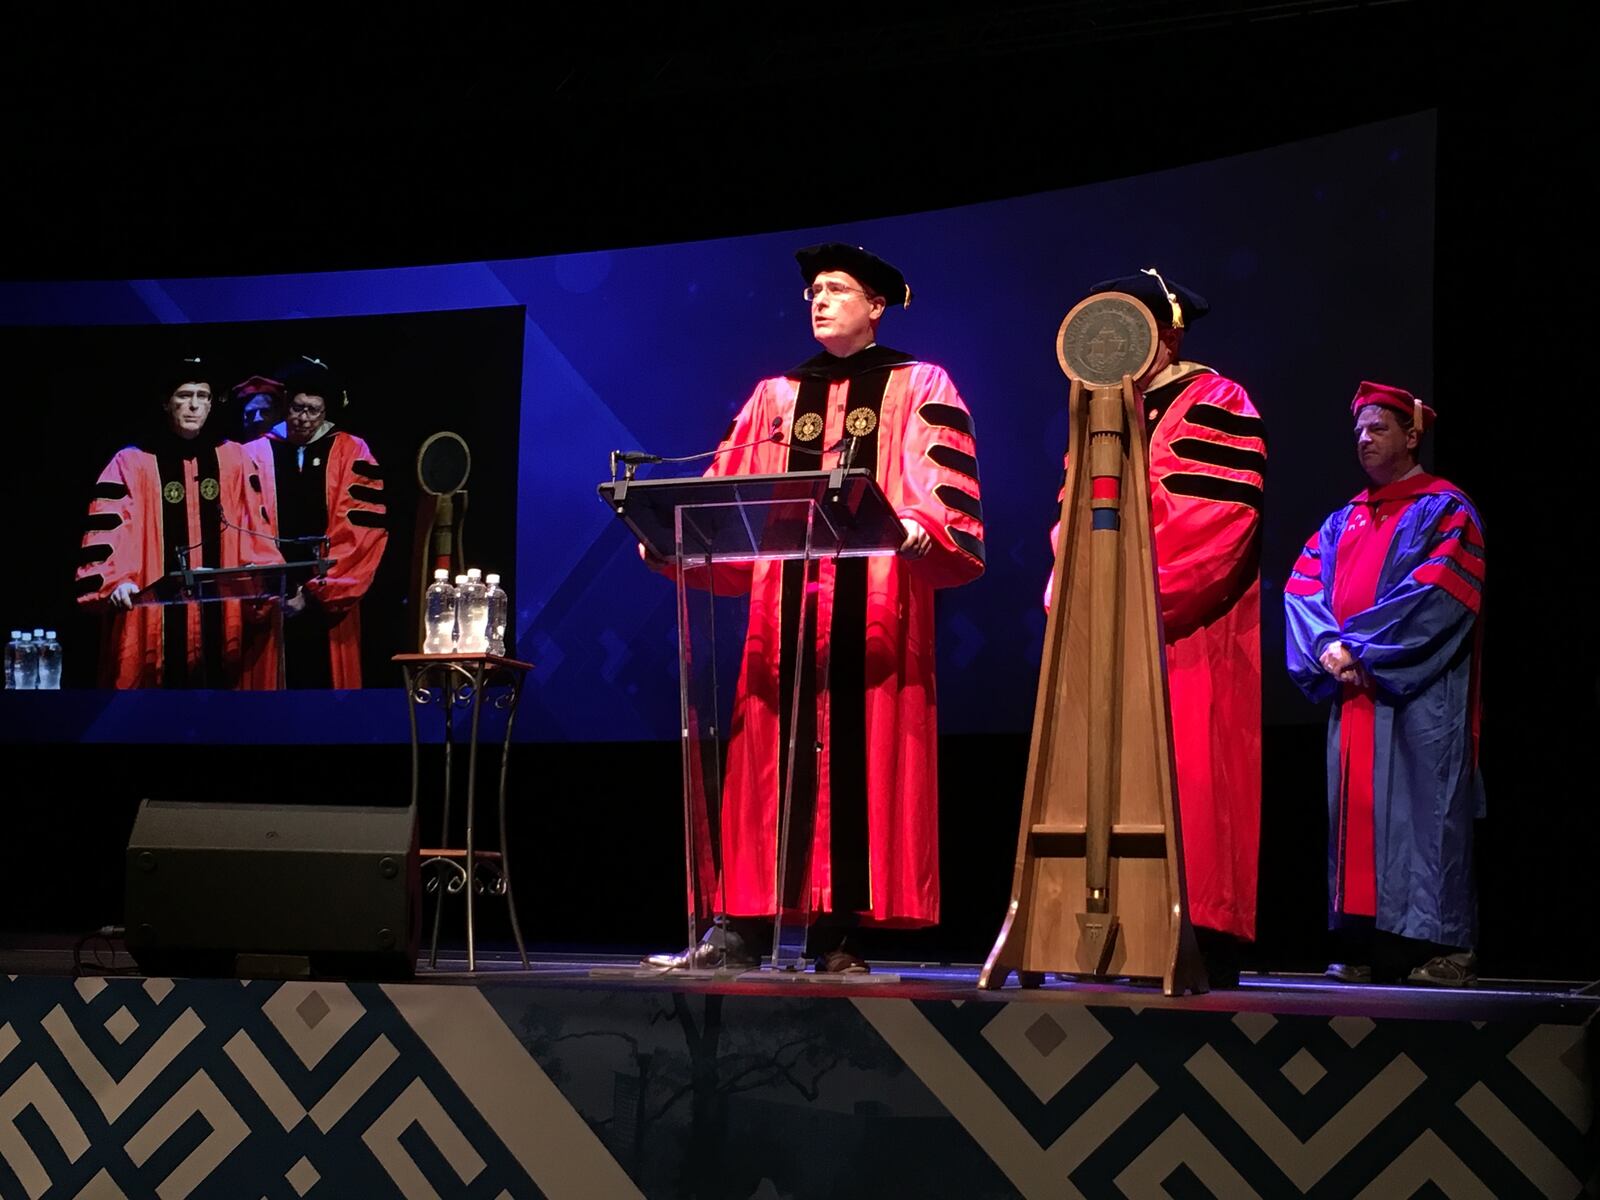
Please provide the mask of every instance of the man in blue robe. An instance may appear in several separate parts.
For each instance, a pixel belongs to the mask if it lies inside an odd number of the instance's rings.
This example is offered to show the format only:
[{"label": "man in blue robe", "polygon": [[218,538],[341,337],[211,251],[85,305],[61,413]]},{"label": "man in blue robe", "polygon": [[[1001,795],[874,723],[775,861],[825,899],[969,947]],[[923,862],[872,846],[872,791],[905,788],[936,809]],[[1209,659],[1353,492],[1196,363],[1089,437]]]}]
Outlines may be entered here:
[{"label": "man in blue robe", "polygon": [[1458,987],[1475,981],[1476,912],[1473,873],[1473,820],[1483,814],[1483,792],[1477,764],[1478,674],[1485,561],[1482,523],[1471,501],[1453,484],[1424,472],[1416,459],[1418,442],[1435,417],[1432,409],[1402,389],[1362,382],[1352,403],[1358,455],[1371,485],[1330,516],[1306,544],[1285,587],[1288,666],[1297,684],[1313,700],[1334,700],[1328,739],[1330,923],[1337,929],[1374,931],[1365,946],[1371,965],[1335,964],[1329,974],[1352,981],[1405,977],[1415,983]]}]

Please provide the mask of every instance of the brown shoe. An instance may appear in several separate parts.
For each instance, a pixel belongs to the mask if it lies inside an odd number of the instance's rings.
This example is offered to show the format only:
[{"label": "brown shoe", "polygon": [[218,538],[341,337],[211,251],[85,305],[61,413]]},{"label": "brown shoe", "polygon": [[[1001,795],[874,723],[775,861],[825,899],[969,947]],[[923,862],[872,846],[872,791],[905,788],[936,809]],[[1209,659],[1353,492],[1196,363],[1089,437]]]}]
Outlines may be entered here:
[{"label": "brown shoe", "polygon": [[870,973],[871,968],[867,961],[847,949],[839,948],[818,956],[814,964],[814,970],[818,973],[845,974],[861,974]]},{"label": "brown shoe", "polygon": [[1477,981],[1475,956],[1470,952],[1459,952],[1437,956],[1410,972],[1406,982],[1416,985],[1455,988],[1475,986]]}]

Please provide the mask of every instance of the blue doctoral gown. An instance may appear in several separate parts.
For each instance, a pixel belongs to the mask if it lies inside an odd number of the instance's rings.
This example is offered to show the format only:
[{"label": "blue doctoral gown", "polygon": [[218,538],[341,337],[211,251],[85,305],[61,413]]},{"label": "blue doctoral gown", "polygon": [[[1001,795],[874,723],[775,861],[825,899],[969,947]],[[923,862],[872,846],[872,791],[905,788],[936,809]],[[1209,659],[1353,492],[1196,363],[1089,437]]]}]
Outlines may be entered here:
[{"label": "blue doctoral gown", "polygon": [[[1373,809],[1375,829],[1376,927],[1392,933],[1464,948],[1475,944],[1476,911],[1472,861],[1474,818],[1483,815],[1483,787],[1476,759],[1477,662],[1484,567],[1482,524],[1468,497],[1446,481],[1422,474],[1360,495],[1331,515],[1307,543],[1285,588],[1287,657],[1292,678],[1311,700],[1335,700],[1329,725],[1330,901],[1338,894],[1342,688],[1319,664],[1320,653],[1333,641],[1341,641],[1374,679]],[[1354,513],[1373,514],[1377,504],[1400,506],[1372,606],[1336,621],[1334,601],[1340,539]]]}]

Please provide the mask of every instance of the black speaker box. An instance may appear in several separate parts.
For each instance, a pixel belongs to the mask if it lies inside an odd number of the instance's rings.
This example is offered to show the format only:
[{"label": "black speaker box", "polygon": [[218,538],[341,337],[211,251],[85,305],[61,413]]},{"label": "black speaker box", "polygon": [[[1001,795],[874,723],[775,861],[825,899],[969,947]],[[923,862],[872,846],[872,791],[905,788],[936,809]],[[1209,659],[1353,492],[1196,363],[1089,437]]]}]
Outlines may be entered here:
[{"label": "black speaker box", "polygon": [[415,812],[409,808],[251,803],[146,801],[142,801],[127,848],[125,919],[128,949],[147,974],[286,977],[409,978],[414,971],[420,936],[419,858]]}]

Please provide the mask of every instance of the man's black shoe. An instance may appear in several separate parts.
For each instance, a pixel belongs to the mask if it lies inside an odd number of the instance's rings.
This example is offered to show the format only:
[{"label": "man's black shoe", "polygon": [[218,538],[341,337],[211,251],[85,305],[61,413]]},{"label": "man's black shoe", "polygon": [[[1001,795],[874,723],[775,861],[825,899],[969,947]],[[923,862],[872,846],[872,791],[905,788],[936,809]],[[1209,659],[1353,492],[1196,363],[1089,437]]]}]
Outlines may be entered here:
[{"label": "man's black shoe", "polygon": [[740,971],[755,970],[760,966],[759,958],[738,931],[717,924],[707,932],[696,946],[682,952],[651,955],[643,961],[643,965],[670,970],[711,970]]}]

